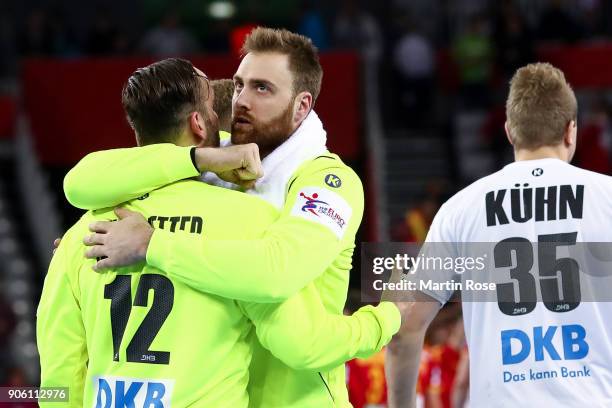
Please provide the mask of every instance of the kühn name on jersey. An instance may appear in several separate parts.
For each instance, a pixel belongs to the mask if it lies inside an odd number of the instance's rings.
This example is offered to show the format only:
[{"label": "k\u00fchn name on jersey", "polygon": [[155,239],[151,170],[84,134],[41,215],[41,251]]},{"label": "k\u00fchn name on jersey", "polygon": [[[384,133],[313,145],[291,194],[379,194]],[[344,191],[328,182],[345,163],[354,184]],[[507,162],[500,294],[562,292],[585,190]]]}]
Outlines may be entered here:
[{"label": "k\u00fchn name on jersey", "polygon": [[[487,226],[505,225],[510,223],[510,219],[517,223],[525,223],[535,217],[535,221],[546,221],[570,218],[581,219],[583,212],[584,185],[567,185],[540,187],[532,188],[526,183],[522,185],[516,184],[511,190],[505,189],[491,191],[486,194],[486,210]],[[503,204],[509,200],[510,215],[507,212],[508,205]]]}]

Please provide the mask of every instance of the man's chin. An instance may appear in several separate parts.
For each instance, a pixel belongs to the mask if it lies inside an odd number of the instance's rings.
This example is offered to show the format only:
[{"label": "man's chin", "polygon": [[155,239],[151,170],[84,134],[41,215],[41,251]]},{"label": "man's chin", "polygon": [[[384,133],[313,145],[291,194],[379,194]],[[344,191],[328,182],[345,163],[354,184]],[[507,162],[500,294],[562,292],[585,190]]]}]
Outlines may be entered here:
[{"label": "man's chin", "polygon": [[235,129],[231,132],[231,143],[234,144],[241,144],[254,143],[255,141],[253,135],[250,133],[243,132]]}]

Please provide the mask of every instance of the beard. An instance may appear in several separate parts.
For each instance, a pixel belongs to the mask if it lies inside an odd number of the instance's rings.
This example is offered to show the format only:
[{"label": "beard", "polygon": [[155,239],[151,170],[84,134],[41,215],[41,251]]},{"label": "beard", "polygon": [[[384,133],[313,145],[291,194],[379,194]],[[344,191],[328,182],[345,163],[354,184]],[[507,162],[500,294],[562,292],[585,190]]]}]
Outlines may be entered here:
[{"label": "beard", "polygon": [[[231,140],[232,144],[239,144],[256,143],[259,148],[260,155],[262,158],[266,156],[279,146],[286,141],[293,132],[293,114],[292,103],[289,103],[284,111],[276,117],[266,122],[262,122],[250,115],[248,111],[241,110],[237,111],[232,119],[231,130]],[[246,119],[249,123],[240,123],[236,121],[240,118]]]}]

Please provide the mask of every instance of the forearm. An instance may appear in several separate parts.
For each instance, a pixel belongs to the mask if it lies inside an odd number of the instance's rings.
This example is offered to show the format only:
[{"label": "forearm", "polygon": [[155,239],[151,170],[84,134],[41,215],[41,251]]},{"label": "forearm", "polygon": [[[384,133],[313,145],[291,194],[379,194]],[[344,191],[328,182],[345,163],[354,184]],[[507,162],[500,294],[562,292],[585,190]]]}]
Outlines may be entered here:
[{"label": "forearm", "polygon": [[391,340],[387,349],[385,364],[385,368],[388,391],[388,400],[389,408],[414,408],[416,405],[416,388],[417,384],[419,367],[425,330],[414,332],[399,334]]},{"label": "forearm", "polygon": [[407,299],[402,302],[395,303],[399,309],[402,317],[402,326],[399,332],[391,341],[387,349],[387,357],[385,367],[388,388],[389,408],[413,408],[416,403],[416,387],[423,343],[426,330],[442,305],[426,294],[419,292],[411,292],[404,295]]},{"label": "forearm", "polygon": [[166,272],[171,277],[178,280],[199,291],[239,300],[258,302],[279,302],[287,299],[304,287],[322,273],[333,260],[338,251],[338,242],[330,235],[323,235],[322,239],[304,240],[303,235],[311,228],[318,228],[296,220],[298,225],[277,225],[271,228],[262,239],[254,240],[219,241],[200,239],[159,230],[155,231],[148,248],[146,257],[148,264]]},{"label": "forearm", "polygon": [[294,369],[323,371],[337,366],[356,357],[367,357],[383,348],[400,327],[401,319],[399,309],[391,302],[384,302],[377,306],[365,306],[350,316],[329,313],[324,306],[317,288],[312,283],[285,302],[277,304],[253,303],[241,303],[245,313],[255,325],[257,336],[261,344],[280,360]]},{"label": "forearm", "polygon": [[96,209],[114,206],[126,201],[139,197],[150,191],[173,182],[183,179],[197,176],[199,172],[194,166],[191,157],[191,147],[181,147],[170,144],[157,144],[149,146],[109,150],[91,153],[82,159],[66,176],[64,180],[64,190],[67,200],[76,207],[84,209]]},{"label": "forearm", "polygon": [[301,339],[297,339],[286,358],[278,357],[294,368],[303,370],[326,371],[336,367],[354,358],[367,358],[379,351],[386,345],[399,328],[401,319],[397,309],[392,303],[386,303],[376,307],[370,306],[363,307],[350,316],[334,315],[326,313],[325,318],[313,323],[317,326],[312,328]]},{"label": "forearm", "polygon": [[464,407],[467,396],[469,385],[469,361],[467,351],[463,351],[462,355],[457,368],[455,380],[453,384],[452,394],[451,398],[452,398],[453,407]]}]

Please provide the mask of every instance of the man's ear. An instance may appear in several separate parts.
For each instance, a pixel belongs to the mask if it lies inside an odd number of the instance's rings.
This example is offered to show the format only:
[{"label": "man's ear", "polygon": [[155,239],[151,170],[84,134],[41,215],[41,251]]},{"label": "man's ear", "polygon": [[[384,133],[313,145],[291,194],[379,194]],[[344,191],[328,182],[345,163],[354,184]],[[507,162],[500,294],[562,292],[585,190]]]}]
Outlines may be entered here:
[{"label": "man's ear", "polygon": [[577,132],[577,124],[575,120],[571,120],[568,124],[564,135],[564,141],[565,145],[569,147],[574,145],[576,144]]},{"label": "man's ear", "polygon": [[194,110],[189,116],[189,125],[190,131],[193,136],[195,145],[200,146],[204,144],[208,136],[206,130],[204,119],[200,113]]},{"label": "man's ear", "polygon": [[294,101],[294,113],[293,117],[294,119],[294,123],[301,123],[306,117],[310,111],[312,107],[313,103],[313,99],[312,95],[308,92],[300,92],[296,97]]},{"label": "man's ear", "polygon": [[511,145],[514,145],[512,138],[510,134],[509,127],[508,128],[508,123],[507,120],[504,124],[505,133],[508,140]]}]

